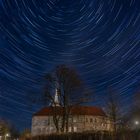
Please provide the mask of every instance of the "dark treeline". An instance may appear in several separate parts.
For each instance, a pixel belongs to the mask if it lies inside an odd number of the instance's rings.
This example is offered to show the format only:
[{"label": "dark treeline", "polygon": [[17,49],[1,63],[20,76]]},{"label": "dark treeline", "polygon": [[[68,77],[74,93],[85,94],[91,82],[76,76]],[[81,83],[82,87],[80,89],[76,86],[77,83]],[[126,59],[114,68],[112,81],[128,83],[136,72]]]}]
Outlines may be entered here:
[{"label": "dark treeline", "polygon": [[127,131],[123,132],[124,133],[120,132],[115,135],[110,134],[112,133],[95,132],[97,133],[91,132],[77,133],[61,134],[62,135],[58,134],[54,134],[46,136],[45,135],[43,136],[37,136],[28,138],[25,140],[140,140],[140,133],[137,131]]}]

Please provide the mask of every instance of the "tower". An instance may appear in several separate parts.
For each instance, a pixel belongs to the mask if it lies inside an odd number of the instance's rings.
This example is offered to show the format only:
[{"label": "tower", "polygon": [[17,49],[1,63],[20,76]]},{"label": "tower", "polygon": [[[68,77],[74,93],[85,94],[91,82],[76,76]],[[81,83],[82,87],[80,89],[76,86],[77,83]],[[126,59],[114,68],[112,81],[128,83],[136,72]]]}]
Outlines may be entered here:
[{"label": "tower", "polygon": [[56,87],[54,99],[54,103],[53,106],[60,106],[59,97],[59,91]]}]

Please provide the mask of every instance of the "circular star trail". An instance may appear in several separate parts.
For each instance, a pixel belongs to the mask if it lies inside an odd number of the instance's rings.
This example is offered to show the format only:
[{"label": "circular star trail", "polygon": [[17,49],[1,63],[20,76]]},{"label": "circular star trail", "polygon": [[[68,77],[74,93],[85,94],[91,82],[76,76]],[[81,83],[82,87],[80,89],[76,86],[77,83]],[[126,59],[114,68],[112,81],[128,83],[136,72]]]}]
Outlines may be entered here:
[{"label": "circular star trail", "polygon": [[42,78],[44,74],[59,64],[65,64],[76,67],[85,81],[89,88],[93,89],[95,91],[97,98],[93,104],[96,105],[103,105],[103,101],[106,94],[106,89],[110,86],[118,90],[121,97],[121,101],[124,106],[124,110],[127,110],[132,103],[132,99],[135,91],[139,88],[140,80],[140,4],[140,0],[0,0],[0,116],[2,117],[9,118],[16,123],[19,128],[29,127],[30,125],[32,113],[38,109],[35,106],[33,110],[29,108],[28,94],[35,91],[40,93],[42,86]]}]

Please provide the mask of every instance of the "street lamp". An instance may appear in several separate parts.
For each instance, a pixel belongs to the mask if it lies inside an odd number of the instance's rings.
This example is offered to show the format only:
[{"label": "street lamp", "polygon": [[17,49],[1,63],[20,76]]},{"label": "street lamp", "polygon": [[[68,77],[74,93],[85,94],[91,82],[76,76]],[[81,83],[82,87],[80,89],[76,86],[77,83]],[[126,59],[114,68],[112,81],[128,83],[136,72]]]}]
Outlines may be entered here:
[{"label": "street lamp", "polygon": [[136,127],[137,126],[139,125],[139,121],[136,120],[135,123]]},{"label": "street lamp", "polygon": [[136,127],[136,132],[135,139],[137,140],[138,138],[138,134],[139,136],[138,132],[139,133],[138,131],[140,122],[139,122],[137,119],[134,123]]},{"label": "street lamp", "polygon": [[9,137],[9,133],[8,133],[4,136]]},{"label": "street lamp", "polygon": [[5,140],[7,140],[7,137],[10,137],[10,135],[11,134],[7,133],[5,135]]},{"label": "street lamp", "polygon": [[140,124],[140,122],[137,120],[134,121],[135,129],[138,129]]}]

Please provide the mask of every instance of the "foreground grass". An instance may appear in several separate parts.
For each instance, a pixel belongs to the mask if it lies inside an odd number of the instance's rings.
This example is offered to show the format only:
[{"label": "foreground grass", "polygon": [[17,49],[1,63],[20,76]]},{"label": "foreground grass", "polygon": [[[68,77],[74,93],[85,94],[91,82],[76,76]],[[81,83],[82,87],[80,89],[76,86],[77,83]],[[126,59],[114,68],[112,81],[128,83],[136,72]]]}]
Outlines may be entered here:
[{"label": "foreground grass", "polygon": [[119,132],[115,135],[111,134],[113,133],[101,132],[92,132],[76,133],[60,134],[44,135],[37,136],[33,137],[26,138],[26,140],[140,140],[140,133],[135,131],[126,131],[124,132]]}]

